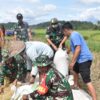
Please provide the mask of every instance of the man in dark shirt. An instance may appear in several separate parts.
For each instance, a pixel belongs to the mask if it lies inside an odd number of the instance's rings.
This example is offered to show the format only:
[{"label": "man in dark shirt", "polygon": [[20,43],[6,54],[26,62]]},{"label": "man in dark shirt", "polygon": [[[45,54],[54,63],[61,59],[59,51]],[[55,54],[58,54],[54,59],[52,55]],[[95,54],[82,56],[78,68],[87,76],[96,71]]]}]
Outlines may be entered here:
[{"label": "man in dark shirt", "polygon": [[46,37],[47,41],[54,51],[55,53],[59,47],[65,48],[65,42],[67,38],[68,37],[64,36],[64,34],[62,32],[62,26],[59,22],[58,24],[58,20],[56,18],[52,18],[54,19],[51,19],[50,26],[47,28],[46,33]]},{"label": "man in dark shirt", "polygon": [[18,21],[18,23],[16,27],[15,26],[14,36],[15,40],[19,40],[28,41],[32,39],[31,31],[29,27],[28,23],[23,21],[23,15],[20,13],[18,13],[16,17]]}]

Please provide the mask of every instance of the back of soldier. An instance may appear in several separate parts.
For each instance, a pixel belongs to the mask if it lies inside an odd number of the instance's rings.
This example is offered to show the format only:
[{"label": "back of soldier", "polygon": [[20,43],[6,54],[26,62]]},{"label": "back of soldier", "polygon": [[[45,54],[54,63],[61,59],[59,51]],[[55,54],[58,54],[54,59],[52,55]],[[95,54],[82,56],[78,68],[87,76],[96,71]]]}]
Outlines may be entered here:
[{"label": "back of soldier", "polygon": [[16,35],[18,40],[28,41],[29,40],[28,33],[28,26],[27,22],[23,22],[23,24],[22,25],[18,24],[17,25],[15,29],[15,32],[14,32]]}]

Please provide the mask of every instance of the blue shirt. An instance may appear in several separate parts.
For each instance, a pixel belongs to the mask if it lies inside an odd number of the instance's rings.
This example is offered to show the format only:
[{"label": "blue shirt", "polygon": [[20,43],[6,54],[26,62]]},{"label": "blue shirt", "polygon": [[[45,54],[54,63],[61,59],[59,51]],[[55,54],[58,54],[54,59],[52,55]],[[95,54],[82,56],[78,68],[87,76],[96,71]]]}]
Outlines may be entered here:
[{"label": "blue shirt", "polygon": [[75,49],[75,47],[79,45],[80,47],[81,45],[81,50],[79,55],[77,59],[77,62],[80,63],[90,60],[94,59],[93,58],[91,53],[83,37],[77,32],[73,32],[70,37],[70,43],[72,52],[74,53]]}]

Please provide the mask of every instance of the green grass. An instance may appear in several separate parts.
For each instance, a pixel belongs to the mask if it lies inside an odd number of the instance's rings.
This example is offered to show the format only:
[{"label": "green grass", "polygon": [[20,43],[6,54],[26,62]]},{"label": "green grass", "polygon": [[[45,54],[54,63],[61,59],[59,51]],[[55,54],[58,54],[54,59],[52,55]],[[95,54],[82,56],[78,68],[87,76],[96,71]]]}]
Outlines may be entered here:
[{"label": "green grass", "polygon": [[[86,41],[91,51],[98,52],[100,52],[100,31],[98,30],[75,30],[82,34]],[[46,29],[35,29],[33,30],[36,34],[33,36],[33,40],[41,41],[46,42],[45,33],[46,33]],[[13,37],[9,36],[11,37],[6,37],[6,39],[10,39]],[[69,39],[67,42],[66,40],[66,44],[69,45]]]},{"label": "green grass", "polygon": [[37,29],[33,30],[37,35],[44,35],[46,33],[46,29]]},{"label": "green grass", "polygon": [[[82,34],[86,41],[91,51],[98,52],[100,52],[100,31],[98,30],[75,30]],[[46,41],[45,36],[46,30],[44,29],[36,29],[34,30],[36,34],[33,38],[34,40],[38,40],[46,42],[44,41]],[[66,41],[66,44],[69,45],[69,41],[70,40]]]},{"label": "green grass", "polygon": [[84,36],[90,36],[94,34],[100,34],[100,31],[98,30],[76,30],[79,32]]}]

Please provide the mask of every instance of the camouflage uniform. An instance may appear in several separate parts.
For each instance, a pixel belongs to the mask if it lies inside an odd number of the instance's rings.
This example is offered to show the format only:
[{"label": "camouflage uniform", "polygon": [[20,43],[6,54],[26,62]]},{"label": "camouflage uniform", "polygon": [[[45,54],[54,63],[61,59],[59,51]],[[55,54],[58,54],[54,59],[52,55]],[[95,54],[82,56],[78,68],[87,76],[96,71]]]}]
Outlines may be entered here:
[{"label": "camouflage uniform", "polygon": [[[17,57],[15,58],[11,58],[13,59],[10,63],[8,62],[9,63],[4,63],[4,64],[0,66],[0,84],[3,85],[4,83],[4,78],[5,76],[9,78],[10,82],[12,82],[16,79],[20,79],[24,77],[23,76],[25,73],[26,72],[25,63],[22,58]],[[8,61],[9,61],[9,60],[8,59]]]},{"label": "camouflage uniform", "polygon": [[[25,81],[25,76],[27,72],[26,63],[26,61],[19,55],[18,54],[15,58],[17,63],[18,69],[17,75],[17,79],[19,79],[21,81]],[[23,78],[24,78],[24,79],[23,80]]]},{"label": "camouflage uniform", "polygon": [[31,96],[33,100],[35,99],[36,100],[59,100],[57,99],[62,100],[73,100],[73,97],[72,92],[70,86],[68,82],[63,75],[60,74],[56,69],[52,68],[46,73],[46,85],[48,88],[48,92],[46,94],[42,95],[39,94],[38,91],[36,91],[30,94],[30,96]]},{"label": "camouflage uniform", "polygon": [[21,25],[17,24],[17,26],[16,26],[14,34],[16,34],[17,38],[17,39],[21,40],[25,41],[24,42],[29,40],[28,34],[29,28],[28,23],[27,22],[23,22],[23,24]]},{"label": "camouflage uniform", "polygon": [[17,70],[18,72],[17,65],[17,64],[14,58],[13,57],[12,63],[5,63],[0,66],[0,84],[3,85],[4,83],[4,78],[5,76],[9,78],[11,80],[9,81],[14,81],[15,77],[16,79]]},{"label": "camouflage uniform", "polygon": [[[55,29],[51,26],[48,27],[46,33],[46,37],[50,39],[58,48],[60,44],[64,37],[64,34],[62,32],[62,25],[60,24],[57,25],[59,26]],[[63,44],[63,48],[65,48],[65,44]]]}]

